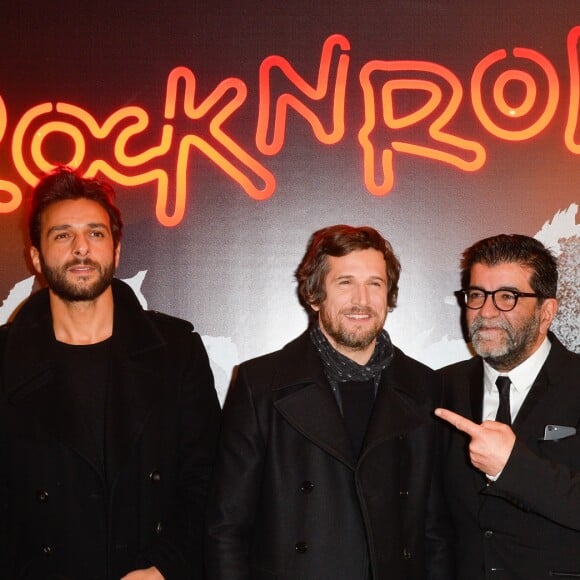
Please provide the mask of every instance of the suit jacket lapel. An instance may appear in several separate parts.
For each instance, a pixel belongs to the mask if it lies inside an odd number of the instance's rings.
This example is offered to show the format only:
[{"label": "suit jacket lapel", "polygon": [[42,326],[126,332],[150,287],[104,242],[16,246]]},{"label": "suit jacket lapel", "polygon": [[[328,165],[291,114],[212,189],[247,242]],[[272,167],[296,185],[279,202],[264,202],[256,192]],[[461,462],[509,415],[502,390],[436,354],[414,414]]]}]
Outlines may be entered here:
[{"label": "suit jacket lapel", "polygon": [[471,418],[474,422],[481,423],[482,421],[483,409],[483,364],[480,358],[474,359],[474,364],[470,367],[470,371],[467,378],[468,382],[470,406]]},{"label": "suit jacket lapel", "polygon": [[[467,412],[472,414],[466,416],[477,423],[481,423],[483,416],[483,361],[478,357],[473,359],[473,363],[469,368],[469,372],[467,377],[469,393],[469,404],[470,408]],[[471,465],[472,478],[472,482],[478,494],[485,488],[486,482],[486,478],[484,474]],[[485,496],[479,496],[482,502],[485,500]],[[463,413],[462,409],[457,412]]]},{"label": "suit jacket lapel", "polygon": [[537,407],[545,398],[549,390],[549,383],[548,378],[544,370],[541,369],[522,405],[516,417],[512,427],[514,431],[517,435],[521,435],[522,427],[526,426],[529,418]]}]

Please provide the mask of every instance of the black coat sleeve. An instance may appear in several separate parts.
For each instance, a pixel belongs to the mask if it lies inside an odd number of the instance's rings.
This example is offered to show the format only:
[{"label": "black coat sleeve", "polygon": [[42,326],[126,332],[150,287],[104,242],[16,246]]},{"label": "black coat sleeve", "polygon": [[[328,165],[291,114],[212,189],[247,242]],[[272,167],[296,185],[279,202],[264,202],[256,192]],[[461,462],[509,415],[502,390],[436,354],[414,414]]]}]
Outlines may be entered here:
[{"label": "black coat sleeve", "polygon": [[250,580],[251,576],[249,558],[252,526],[261,486],[261,474],[264,457],[264,438],[261,432],[244,367],[242,364],[235,383],[230,390],[224,408],[221,437],[218,449],[214,479],[210,492],[208,503],[206,545],[206,563],[209,580]]}]

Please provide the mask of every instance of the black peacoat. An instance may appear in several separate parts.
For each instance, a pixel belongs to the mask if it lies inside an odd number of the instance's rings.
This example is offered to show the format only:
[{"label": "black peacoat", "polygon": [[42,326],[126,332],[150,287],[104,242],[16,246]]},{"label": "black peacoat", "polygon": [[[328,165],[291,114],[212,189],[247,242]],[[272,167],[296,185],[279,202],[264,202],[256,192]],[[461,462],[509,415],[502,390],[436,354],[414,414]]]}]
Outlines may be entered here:
[{"label": "black peacoat", "polygon": [[356,457],[318,355],[307,332],[278,352],[242,364],[226,402],[214,481],[208,505],[207,563],[210,580],[361,580],[370,576],[375,580],[426,580],[426,518],[433,459],[433,420],[430,414],[440,398],[439,380],[431,370],[406,356],[398,348],[389,367],[384,371],[360,457]]},{"label": "black peacoat", "polygon": [[[554,335],[550,333],[551,351],[512,425],[517,439],[507,464],[497,480],[489,484],[483,474],[471,465],[467,449],[469,437],[442,423],[442,470],[445,495],[450,517],[449,542],[454,548],[447,576],[448,580],[539,580],[580,578],[580,356],[565,349]],[[445,390],[444,406],[476,422],[481,422],[483,398],[483,364],[479,356],[441,369]],[[561,439],[550,439],[549,425],[575,428],[575,434]]]},{"label": "black peacoat", "polygon": [[14,580],[117,580],[133,569],[156,565],[168,580],[183,580],[201,577],[201,545],[202,517],[218,431],[219,408],[207,355],[200,339],[188,322],[142,309],[128,285],[114,279],[113,378],[106,414],[106,485],[102,466],[96,461],[95,442],[81,418],[73,413],[70,393],[54,379],[50,345],[54,341],[47,290],[40,291],[25,304],[11,324],[0,329],[0,578]]}]

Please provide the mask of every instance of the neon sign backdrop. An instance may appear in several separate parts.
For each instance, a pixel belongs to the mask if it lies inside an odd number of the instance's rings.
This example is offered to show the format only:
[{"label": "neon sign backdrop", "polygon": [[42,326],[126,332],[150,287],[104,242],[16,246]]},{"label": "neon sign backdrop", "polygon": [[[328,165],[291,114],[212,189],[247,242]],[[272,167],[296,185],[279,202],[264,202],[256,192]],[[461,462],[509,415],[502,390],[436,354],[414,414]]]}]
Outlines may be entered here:
[{"label": "neon sign backdrop", "polygon": [[[177,226],[183,219],[188,191],[187,172],[191,151],[201,152],[255,200],[267,200],[276,190],[276,177],[225,130],[224,125],[245,103],[249,89],[240,78],[226,78],[205,99],[198,98],[196,77],[190,69],[179,66],[168,74],[162,128],[152,128],[147,110],[133,105],[114,111],[101,125],[88,111],[69,103],[42,103],[27,110],[15,124],[11,141],[12,161],[19,175],[29,186],[37,183],[37,174],[52,169],[52,163],[45,156],[42,148],[48,137],[60,134],[72,142],[71,166],[80,167],[85,175],[94,176],[99,172],[120,185],[131,187],[154,182],[157,188],[156,217],[163,226]],[[371,195],[384,196],[394,188],[394,154],[406,154],[431,159],[470,172],[483,168],[487,152],[481,143],[457,135],[450,127],[463,101],[463,85],[454,73],[440,64],[424,61],[401,60],[395,61],[373,60],[363,65],[358,75],[364,101],[364,121],[357,135],[363,154],[364,184]],[[350,71],[350,43],[343,35],[331,35],[323,44],[316,83],[310,85],[283,56],[269,56],[261,63],[259,73],[259,99],[255,146],[265,156],[277,155],[284,146],[288,113],[291,108],[307,122],[318,142],[330,146],[339,143],[345,135],[345,100]],[[541,53],[525,48],[514,48],[512,57],[528,67],[510,68],[505,62],[509,54],[502,48],[484,57],[473,69],[470,88],[472,109],[483,128],[496,138],[509,141],[523,141],[539,135],[554,118],[560,99],[560,82],[554,65]],[[571,89],[563,143],[572,154],[580,155],[580,142],[576,139],[580,106],[580,72],[578,52],[580,25],[568,33],[567,48]],[[0,214],[16,211],[22,202],[22,188],[14,182],[0,179]],[[110,159],[89,159],[89,145],[102,142],[113,151]],[[0,143],[8,130],[8,110],[0,95]],[[401,95],[423,96],[411,111],[400,112]],[[163,158],[175,158],[175,183],[171,183],[170,174],[159,166]],[[408,138],[410,128],[426,127],[422,142]],[[273,81],[275,74],[290,85],[287,93],[276,89]],[[187,132],[178,130],[177,114],[186,116]],[[508,86],[518,86],[521,98],[508,98]],[[135,143],[144,136],[154,145],[140,149]],[[326,107],[330,121],[320,120]]]}]

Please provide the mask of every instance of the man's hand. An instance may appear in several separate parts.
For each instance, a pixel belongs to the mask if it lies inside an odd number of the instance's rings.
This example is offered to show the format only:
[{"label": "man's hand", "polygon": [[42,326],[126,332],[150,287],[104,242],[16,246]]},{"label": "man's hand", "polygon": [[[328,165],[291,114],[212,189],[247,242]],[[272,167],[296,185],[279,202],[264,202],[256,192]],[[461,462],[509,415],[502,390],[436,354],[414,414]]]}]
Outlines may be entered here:
[{"label": "man's hand", "polygon": [[164,580],[163,576],[156,567],[152,567],[133,571],[122,577],[121,580]]},{"label": "man's hand", "polygon": [[477,424],[462,416],[446,409],[439,408],[435,410],[435,415],[446,421],[472,438],[469,447],[470,459],[474,466],[488,476],[493,477],[500,473],[504,468],[512,451],[516,438],[511,428],[507,425],[494,421],[485,421],[481,424]]}]

